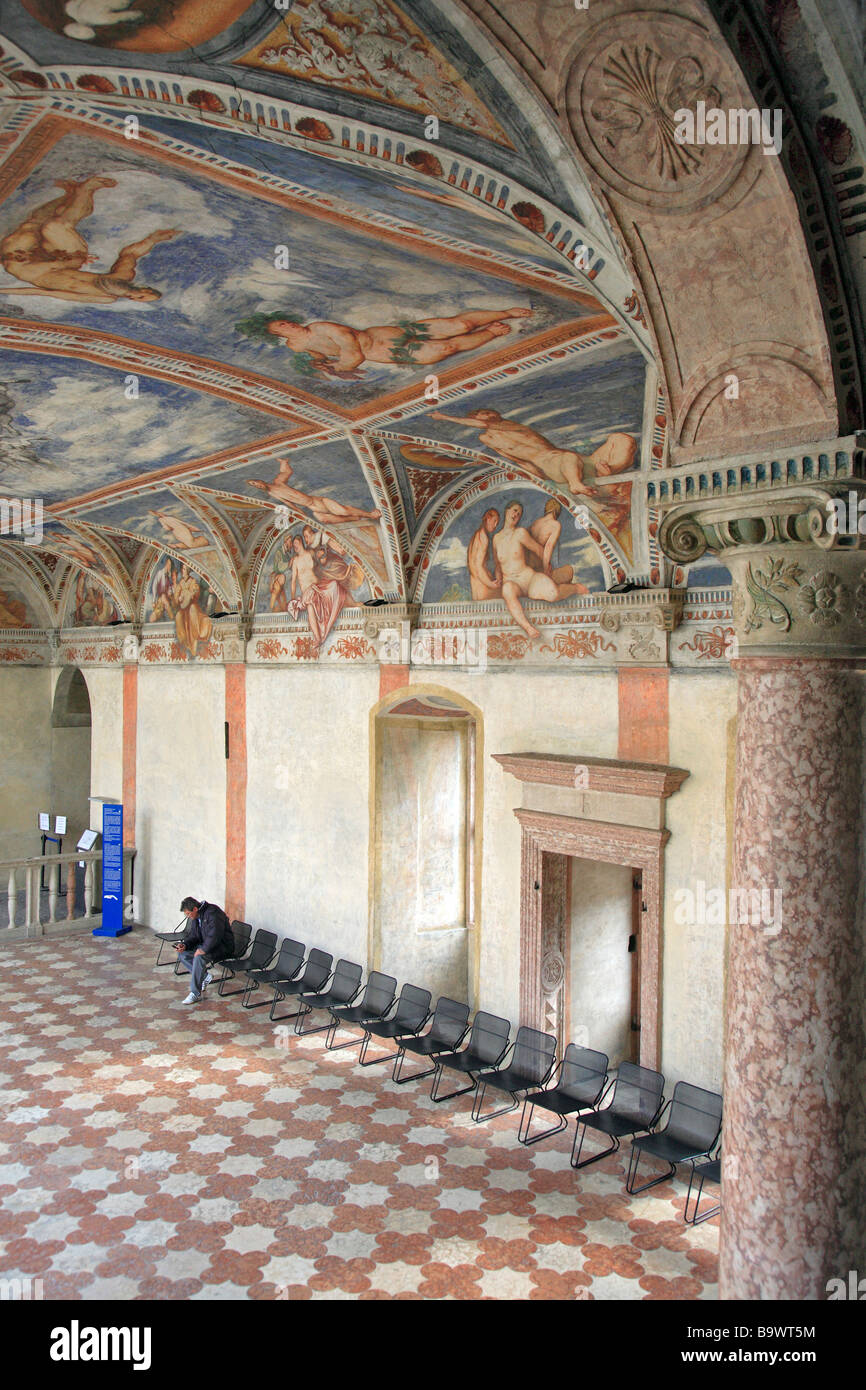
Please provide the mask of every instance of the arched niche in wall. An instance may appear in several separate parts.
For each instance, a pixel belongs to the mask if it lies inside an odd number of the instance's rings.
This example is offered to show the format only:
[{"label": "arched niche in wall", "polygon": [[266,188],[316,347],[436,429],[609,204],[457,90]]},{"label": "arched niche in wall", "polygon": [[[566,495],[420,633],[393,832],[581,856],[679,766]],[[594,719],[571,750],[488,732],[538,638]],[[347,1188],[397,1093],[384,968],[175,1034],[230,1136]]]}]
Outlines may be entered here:
[{"label": "arched niche in wall", "polygon": [[54,691],[51,716],[51,810],[67,817],[67,839],[73,846],[90,823],[91,761],[91,702],[85,677],[78,667],[66,667],[59,674]]},{"label": "arched niche in wall", "polygon": [[480,711],[468,701],[440,686],[418,684],[391,693],[371,710],[371,784],[370,907],[368,955],[372,965],[431,991],[434,999],[444,995],[478,1005],[479,973],[483,726]]}]

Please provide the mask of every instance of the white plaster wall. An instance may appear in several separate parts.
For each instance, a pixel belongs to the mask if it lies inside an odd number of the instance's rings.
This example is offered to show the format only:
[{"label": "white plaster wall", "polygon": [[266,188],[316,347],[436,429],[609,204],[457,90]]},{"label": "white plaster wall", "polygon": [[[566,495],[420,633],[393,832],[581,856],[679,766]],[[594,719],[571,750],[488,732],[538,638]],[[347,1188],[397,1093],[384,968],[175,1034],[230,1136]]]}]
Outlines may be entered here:
[{"label": "white plaster wall", "polygon": [[51,789],[51,707],[52,671],[44,668],[0,668],[0,859],[35,856],[40,853],[41,842],[38,827],[38,812],[49,809]]},{"label": "white plaster wall", "polygon": [[[676,914],[700,917],[697,882],[727,891],[728,827],[726,801],[728,762],[728,723],[736,714],[737,685],[733,672],[706,673],[672,674],[670,680],[670,763],[690,771],[690,777],[667,803],[667,824],[672,836],[666,847],[663,976],[662,1069],[668,1081],[667,1095],[680,1078],[712,1090],[721,1089],[726,928],[698,921],[676,922]],[[684,900],[676,896],[679,889],[695,893],[695,911],[686,913]]]},{"label": "white plaster wall", "polygon": [[[123,790],[123,674],[121,669],[86,668],[83,672],[88,688],[91,705],[91,770],[89,794],[121,799]],[[101,831],[102,817],[100,805],[91,803],[89,826]]]},{"label": "white plaster wall", "polygon": [[[616,672],[532,674],[516,672],[474,675],[437,668],[437,688],[460,695],[480,708],[484,733],[483,790],[484,795],[480,986],[478,1006],[511,1019],[515,1025],[519,1022],[520,827],[512,811],[521,804],[521,784],[492,760],[492,754],[530,751],[616,758],[618,733],[618,685]],[[412,685],[433,684],[429,670],[412,672]]]},{"label": "white plaster wall", "polygon": [[225,678],[223,669],[192,665],[181,668],[140,669],[138,687],[137,783],[136,800],[136,892],[140,902],[141,919],[156,930],[171,930],[180,920],[179,901],[188,894],[223,904],[225,893],[226,784],[224,727],[225,713]]},{"label": "white plaster wall", "polygon": [[328,950],[367,963],[369,802],[369,712],[379,697],[379,669],[334,670],[310,667],[295,669],[247,669],[247,731],[248,753],[246,915],[250,923]]}]

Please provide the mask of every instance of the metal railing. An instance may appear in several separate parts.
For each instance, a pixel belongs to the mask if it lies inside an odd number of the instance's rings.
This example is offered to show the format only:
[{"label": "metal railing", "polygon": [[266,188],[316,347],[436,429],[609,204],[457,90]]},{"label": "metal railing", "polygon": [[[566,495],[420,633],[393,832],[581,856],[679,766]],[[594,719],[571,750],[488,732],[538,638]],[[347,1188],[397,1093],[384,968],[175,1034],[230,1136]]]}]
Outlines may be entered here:
[{"label": "metal railing", "polygon": [[[73,922],[82,927],[100,920],[101,910],[97,897],[97,867],[103,860],[103,850],[85,852],[75,851],[0,861],[0,940],[6,931],[25,936],[42,935],[44,928],[60,927]],[[131,898],[134,885],[135,848],[123,848],[124,903]],[[76,868],[83,864],[83,911],[76,915],[76,902],[81,896]]]}]

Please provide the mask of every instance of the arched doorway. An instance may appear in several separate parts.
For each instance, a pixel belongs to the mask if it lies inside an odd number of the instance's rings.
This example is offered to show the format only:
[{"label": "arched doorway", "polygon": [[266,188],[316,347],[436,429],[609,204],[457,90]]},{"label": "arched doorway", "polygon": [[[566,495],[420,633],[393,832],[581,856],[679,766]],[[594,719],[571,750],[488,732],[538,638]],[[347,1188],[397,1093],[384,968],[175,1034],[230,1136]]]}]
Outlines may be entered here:
[{"label": "arched doorway", "polygon": [[480,713],[468,702],[440,687],[418,685],[393,693],[373,709],[371,737],[371,903],[369,957],[374,966],[432,991],[434,1000],[441,994],[477,1005],[481,846],[481,766],[483,735]]},{"label": "arched doorway", "polygon": [[91,703],[84,674],[76,666],[62,670],[55,687],[51,721],[51,815],[65,815],[67,819],[67,832],[64,838],[64,848],[76,845],[83,831],[90,825],[89,797],[91,789]]}]

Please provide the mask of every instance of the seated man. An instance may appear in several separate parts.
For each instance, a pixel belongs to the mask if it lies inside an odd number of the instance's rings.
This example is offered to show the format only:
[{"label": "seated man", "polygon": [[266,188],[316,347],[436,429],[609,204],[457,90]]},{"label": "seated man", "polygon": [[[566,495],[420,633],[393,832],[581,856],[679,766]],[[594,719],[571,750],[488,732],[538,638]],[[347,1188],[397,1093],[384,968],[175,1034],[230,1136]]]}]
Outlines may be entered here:
[{"label": "seated man", "polygon": [[207,971],[210,964],[234,955],[234,939],[229,921],[224,911],[215,905],[187,896],[182,902],[181,909],[189,924],[181,940],[174,948],[180,952],[180,962],[191,974],[191,991],[182,1003],[188,1005],[201,1000],[205,986],[211,982],[211,975]]}]

